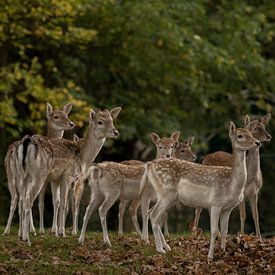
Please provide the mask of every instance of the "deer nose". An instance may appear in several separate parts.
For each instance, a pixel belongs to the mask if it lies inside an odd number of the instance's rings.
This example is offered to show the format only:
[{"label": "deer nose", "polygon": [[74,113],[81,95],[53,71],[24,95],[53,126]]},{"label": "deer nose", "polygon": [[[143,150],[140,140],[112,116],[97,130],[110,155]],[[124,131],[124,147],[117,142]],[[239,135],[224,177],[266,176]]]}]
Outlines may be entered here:
[{"label": "deer nose", "polygon": [[114,137],[115,136],[119,136],[119,132],[116,130],[114,131],[113,132]]},{"label": "deer nose", "polygon": [[73,122],[69,122],[69,126],[72,127],[74,127],[74,123]]},{"label": "deer nose", "polygon": [[166,156],[168,159],[171,155],[170,154],[166,154]]},{"label": "deer nose", "polygon": [[258,146],[262,145],[261,144],[261,142],[259,141],[255,141],[255,144]]},{"label": "deer nose", "polygon": [[197,160],[196,159],[196,155],[193,156],[193,161]]},{"label": "deer nose", "polygon": [[268,134],[266,135],[268,140],[271,140],[271,135]]}]

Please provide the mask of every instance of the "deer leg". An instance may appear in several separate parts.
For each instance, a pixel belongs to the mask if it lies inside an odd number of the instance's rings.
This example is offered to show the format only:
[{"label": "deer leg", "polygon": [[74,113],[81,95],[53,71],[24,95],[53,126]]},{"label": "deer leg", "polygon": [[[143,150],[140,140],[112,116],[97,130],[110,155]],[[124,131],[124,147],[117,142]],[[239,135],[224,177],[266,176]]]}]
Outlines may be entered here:
[{"label": "deer leg", "polygon": [[[141,206],[142,220],[142,230],[141,239],[145,241],[147,243],[149,243],[148,223],[149,219],[149,212],[150,202],[150,198],[142,198],[141,202]],[[138,208],[138,205],[137,206]]]},{"label": "deer leg", "polygon": [[164,254],[167,252],[162,248],[169,250],[162,234],[160,226],[160,223],[164,213],[174,204],[175,204],[177,197],[177,193],[175,192],[170,192],[165,194],[165,197],[162,198],[158,200],[158,201],[153,208],[150,214],[150,218],[152,226],[152,228],[155,240],[156,250],[161,253]]},{"label": "deer leg", "polygon": [[168,223],[168,212],[166,212],[168,211],[164,212],[164,214],[162,218],[162,222],[164,230],[164,236],[168,237],[169,236]]},{"label": "deer leg", "polygon": [[255,226],[256,232],[256,237],[260,239],[260,240],[262,239],[261,236],[259,224],[259,220],[258,207],[258,193],[255,193],[250,199],[250,204],[252,211],[253,218]]},{"label": "deer leg", "polygon": [[52,201],[53,203],[53,218],[51,232],[58,236],[58,217],[60,205],[60,187],[58,184],[51,182]]},{"label": "deer leg", "polygon": [[195,211],[195,216],[194,223],[193,227],[196,229],[197,229],[199,225],[199,221],[202,210],[202,208],[196,208]]},{"label": "deer leg", "polygon": [[107,223],[106,217],[108,212],[111,207],[119,197],[119,192],[115,193],[117,194],[111,193],[113,194],[108,194],[105,198],[103,202],[99,208],[99,214],[101,222],[103,233],[103,241],[110,246],[111,246],[111,244],[108,236]]},{"label": "deer leg", "polygon": [[19,197],[18,209],[19,221],[19,225],[18,236],[21,240],[22,237],[23,231],[23,219],[24,221],[23,216],[23,198]]},{"label": "deer leg", "polygon": [[61,182],[60,189],[60,204],[59,219],[59,223],[58,234],[63,237],[66,237],[65,231],[66,215],[66,210],[68,197],[69,189],[70,191],[71,182],[69,182],[66,176],[64,176]]},{"label": "deer leg", "polygon": [[93,192],[93,190],[91,190],[91,196],[89,204],[86,209],[85,214],[83,219],[83,223],[81,232],[80,236],[78,240],[79,244],[83,244],[84,242],[85,234],[88,223],[91,216],[94,210],[99,206],[102,201],[102,197],[96,192]]},{"label": "deer leg", "polygon": [[30,233],[33,233],[34,236],[36,236],[36,231],[34,226],[33,217],[32,210],[31,208],[30,215]]},{"label": "deer leg", "polygon": [[79,184],[75,187],[78,189],[74,190],[73,189],[72,210],[73,222],[73,226],[72,235],[77,235],[78,231],[78,227],[79,213],[80,203],[82,195],[84,188],[84,183],[82,180],[81,184]]},{"label": "deer leg", "polygon": [[161,226],[159,226],[159,231],[162,243],[162,245],[165,251],[171,251],[171,249],[169,245],[167,243],[161,230]]},{"label": "deer leg", "polygon": [[136,231],[139,235],[141,235],[141,231],[137,217],[137,213],[139,205],[139,203],[135,201],[132,201],[130,205],[129,210],[131,217],[133,223]]},{"label": "deer leg", "polygon": [[225,251],[226,239],[226,238],[228,231],[228,225],[230,216],[232,209],[228,211],[222,211],[220,215],[220,221],[221,239],[221,248],[224,252]]},{"label": "deer leg", "polygon": [[246,217],[245,202],[245,199],[242,199],[244,200],[240,202],[239,206],[240,220],[241,224],[241,228],[240,233],[243,234],[244,234],[244,230]]},{"label": "deer leg", "polygon": [[40,220],[39,233],[44,234],[45,234],[44,225],[44,205],[45,195],[47,186],[46,182],[43,186],[39,195],[39,214]]},{"label": "deer leg", "polygon": [[129,200],[120,200],[119,207],[119,212],[118,217],[119,223],[118,234],[123,234],[123,224],[125,212],[126,208],[129,203]]},{"label": "deer leg", "polygon": [[4,231],[3,236],[9,234],[10,234],[10,230],[11,224],[14,214],[18,201],[18,195],[15,189],[15,192],[11,192],[11,199],[10,210],[8,219],[7,224]]},{"label": "deer leg", "polygon": [[214,248],[215,239],[216,239],[218,232],[218,225],[221,209],[217,207],[212,207],[210,213],[211,234],[210,246],[208,256],[208,260],[209,262],[213,260]]},{"label": "deer leg", "polygon": [[24,209],[23,216],[23,225],[22,240],[27,242],[29,246],[31,245],[29,237],[30,221],[31,208],[32,208],[31,200],[31,196],[28,194],[27,193],[24,201],[23,204],[23,211]]}]

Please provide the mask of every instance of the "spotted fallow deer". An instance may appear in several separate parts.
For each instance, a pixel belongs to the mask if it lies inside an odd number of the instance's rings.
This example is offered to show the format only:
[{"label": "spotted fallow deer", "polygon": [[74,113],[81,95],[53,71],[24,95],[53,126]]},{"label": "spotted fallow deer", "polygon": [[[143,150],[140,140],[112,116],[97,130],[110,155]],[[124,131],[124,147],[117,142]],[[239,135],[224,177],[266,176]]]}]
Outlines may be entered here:
[{"label": "spotted fallow deer", "polygon": [[[174,146],[178,139],[180,134],[179,132],[174,132],[170,138],[161,138],[155,133],[151,133],[151,138],[152,142],[156,145],[157,149],[157,158],[164,157],[171,157]],[[77,181],[74,188],[72,204],[73,222],[73,229],[72,234],[76,236],[78,229],[78,217],[80,201],[82,194],[84,186],[84,181]],[[119,228],[121,228],[123,223],[123,219],[126,205],[129,201],[122,198],[119,207]],[[120,163],[122,164],[127,165],[140,165],[144,166],[144,162],[136,160],[130,160],[126,161]],[[132,218],[137,232],[140,232],[139,225],[138,226],[137,216]],[[115,165],[112,169],[116,169]],[[121,206],[123,203],[124,209]],[[137,177],[137,181],[139,180]],[[117,168],[120,169],[122,168]]]},{"label": "spotted fallow deer", "polygon": [[[157,251],[164,254],[171,249],[165,240],[160,228],[160,224],[163,213],[178,201],[189,207],[200,207],[210,209],[211,238],[208,256],[208,261],[213,260],[214,244],[218,230],[218,224],[220,220],[221,238],[221,248],[225,251],[225,245],[228,228],[229,219],[232,209],[242,201],[247,177],[247,173],[245,156],[245,152],[252,148],[256,148],[260,146],[260,142],[253,137],[249,129],[245,128],[236,128],[233,122],[230,122],[229,133],[233,150],[233,168],[213,166],[207,166],[174,158],[168,159],[160,159],[147,163],[146,168],[141,184],[140,195],[146,186],[147,178],[153,186],[157,194],[158,200],[151,211],[150,216]],[[253,129],[257,127],[257,122],[251,122],[250,128]]]},{"label": "spotted fallow deer", "polygon": [[[125,200],[134,200],[138,198],[141,178],[144,172],[144,164],[133,165],[111,162],[104,162],[94,166],[94,167],[90,174],[89,183],[91,190],[91,195],[90,202],[86,209],[81,232],[79,239],[79,243],[83,243],[88,222],[93,211],[99,207],[99,212],[103,233],[104,243],[111,245],[108,235],[106,216],[110,208],[118,199]],[[171,157],[172,152],[174,145],[178,140],[181,132],[174,132],[170,138],[159,138],[158,134],[152,133],[151,135],[151,139],[158,147],[157,154],[157,158],[164,157]],[[149,207],[146,210],[143,206],[142,211],[143,220],[147,214]],[[139,228],[136,215],[133,219],[133,221],[135,228]]]},{"label": "spotted fallow deer", "polygon": [[92,163],[102,147],[107,137],[118,137],[119,133],[113,125],[113,121],[122,109],[119,107],[111,110],[95,111],[91,110],[89,118],[90,125],[85,137],[78,143],[69,140],[61,139],[51,139],[37,135],[30,137],[22,146],[23,157],[24,175],[24,179],[23,183],[25,187],[24,192],[19,195],[24,197],[23,204],[23,231],[22,240],[27,241],[30,246],[29,233],[30,212],[34,201],[40,192],[44,184],[49,181],[53,184],[60,185],[60,204],[59,215],[58,234],[65,237],[65,218],[68,193],[72,182],[78,177],[83,177]]},{"label": "spotted fallow deer", "polygon": [[[189,161],[193,161],[196,159],[196,155],[192,151],[191,146],[194,140],[194,137],[192,137],[185,140],[187,141],[181,142],[178,141],[174,144],[171,156],[181,159]],[[143,235],[141,232],[137,219],[137,215],[138,207],[140,206],[141,200],[140,199],[132,201],[129,209],[136,232],[142,235],[142,240],[148,241],[148,230],[144,228],[148,228],[148,222],[143,223]],[[118,233],[123,235],[123,219],[126,207],[129,201],[127,200],[121,200],[119,206],[119,229]],[[155,139],[154,140],[152,136],[152,142],[156,145],[157,153],[157,158],[165,156],[160,151],[164,146],[159,138]],[[168,216],[165,212],[163,219],[164,233],[167,237],[169,235],[168,224]],[[149,193],[152,192],[152,199],[155,199],[155,194],[153,189],[148,188]],[[146,197],[145,201],[147,201],[147,195]]]},{"label": "spotted fallow deer", "polygon": [[[20,156],[16,155],[19,153],[18,150],[19,145],[28,137],[26,135],[23,139],[12,143],[9,147],[5,159],[5,165],[7,173],[8,183],[9,189],[11,196],[11,203],[9,216],[7,224],[5,229],[3,235],[9,234],[12,220],[18,201],[19,191],[17,190],[18,184],[22,179],[14,177],[16,174],[19,178],[22,174],[16,172],[23,169],[18,161],[17,161]],[[68,119],[68,115],[70,112],[72,107],[72,103],[67,103],[63,108],[63,110],[54,110],[51,105],[52,104],[47,103],[46,118],[47,116],[47,136],[50,138],[62,138],[64,131],[73,129],[74,123]],[[30,231],[36,234],[33,222],[32,214],[31,213],[30,224]],[[22,208],[22,200],[19,205],[20,211]],[[21,233],[19,230],[19,237]],[[18,216],[21,217],[21,214]],[[18,227],[21,228],[21,226]]]},{"label": "spotted fallow deer", "polygon": [[[252,148],[248,151],[246,160],[247,170],[247,182],[245,187],[244,196],[244,200],[240,203],[239,207],[241,224],[241,228],[240,233],[244,235],[244,226],[246,217],[245,206],[245,199],[249,200],[255,227],[256,231],[256,237],[261,239],[260,227],[259,225],[258,202],[258,194],[263,184],[262,179],[262,175],[260,167],[260,147]],[[233,161],[233,157],[231,154],[221,151],[220,151],[207,155],[204,159],[203,164],[207,165],[216,166],[222,166],[232,167]],[[266,131],[265,126],[269,121],[271,116],[270,112],[258,120],[256,120],[257,124],[256,128],[252,132],[253,136],[261,142],[266,142],[271,140],[271,135]],[[194,227],[197,228],[198,226],[200,215],[202,209],[197,208],[195,212],[195,216]],[[250,123],[250,117],[246,114],[245,121],[245,127],[249,127]]]}]

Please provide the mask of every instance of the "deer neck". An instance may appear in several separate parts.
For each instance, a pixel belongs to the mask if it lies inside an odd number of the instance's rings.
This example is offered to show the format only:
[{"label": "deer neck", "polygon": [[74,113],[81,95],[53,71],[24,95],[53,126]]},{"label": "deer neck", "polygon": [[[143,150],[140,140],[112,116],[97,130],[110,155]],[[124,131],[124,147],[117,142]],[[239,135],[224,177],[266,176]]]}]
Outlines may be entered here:
[{"label": "deer neck", "polygon": [[260,151],[259,153],[260,148],[258,146],[257,148],[253,148],[248,151],[246,162],[247,164],[247,180],[249,183],[250,179],[255,179],[259,174],[261,170],[260,169]]},{"label": "deer neck", "polygon": [[235,191],[239,192],[240,189],[244,188],[247,178],[246,158],[246,156],[245,151],[242,151],[235,148],[233,148],[233,163],[230,181],[231,182],[230,184],[231,190],[235,190]]},{"label": "deer neck", "polygon": [[86,135],[83,140],[83,143],[80,149],[80,157],[81,161],[84,166],[90,166],[98,154],[102,147],[106,139],[106,138],[99,137],[97,136],[93,126],[90,126],[90,127],[87,134]]},{"label": "deer neck", "polygon": [[64,131],[62,130],[57,130],[53,128],[49,125],[47,127],[47,137],[52,138],[56,138],[61,139],[63,137]]}]

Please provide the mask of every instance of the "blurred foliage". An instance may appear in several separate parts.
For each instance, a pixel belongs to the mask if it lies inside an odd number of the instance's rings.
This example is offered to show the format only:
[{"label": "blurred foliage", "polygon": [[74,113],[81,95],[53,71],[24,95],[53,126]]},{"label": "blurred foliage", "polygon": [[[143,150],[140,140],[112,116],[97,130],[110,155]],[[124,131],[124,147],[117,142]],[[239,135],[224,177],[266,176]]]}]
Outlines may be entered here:
[{"label": "blurred foliage", "polygon": [[[27,133],[43,133],[45,126],[45,110],[47,101],[57,108],[70,101],[74,103],[71,119],[75,122],[81,135],[87,120],[89,108],[109,108],[121,105],[123,109],[116,123],[121,133],[119,141],[107,143],[107,148],[100,153],[101,159],[123,159],[143,156],[147,159],[154,156],[142,155],[143,146],[137,144],[151,145],[148,136],[153,130],[161,135],[170,135],[172,131],[181,130],[183,138],[193,134],[196,138],[195,150],[204,154],[209,150],[225,149],[230,150],[227,127],[231,119],[241,126],[244,114],[249,113],[253,118],[270,111],[274,115],[275,96],[274,92],[275,76],[274,48],[275,24],[275,1],[245,0],[240,1],[212,0],[198,0],[194,1],[176,0],[172,1],[150,0],[76,0],[3,0],[0,11],[0,128],[2,133],[0,154],[1,162],[1,172],[4,176],[3,162],[8,144]],[[266,217],[261,223],[264,230],[275,230],[275,221],[269,210],[272,204],[275,208],[273,177],[275,145],[269,144],[264,151],[262,165],[264,169],[265,181],[260,203],[260,217]],[[4,202],[6,215],[9,199],[6,183],[1,188]],[[275,122],[271,119],[270,128],[274,128]],[[1,217],[1,224],[7,218]],[[265,195],[266,201],[261,201]]]}]

